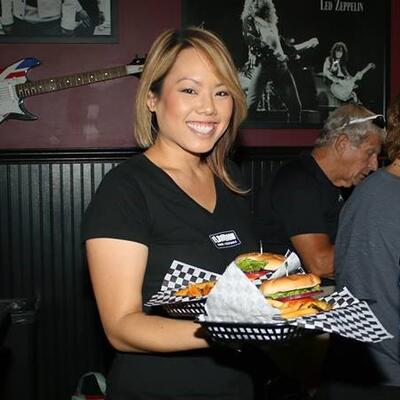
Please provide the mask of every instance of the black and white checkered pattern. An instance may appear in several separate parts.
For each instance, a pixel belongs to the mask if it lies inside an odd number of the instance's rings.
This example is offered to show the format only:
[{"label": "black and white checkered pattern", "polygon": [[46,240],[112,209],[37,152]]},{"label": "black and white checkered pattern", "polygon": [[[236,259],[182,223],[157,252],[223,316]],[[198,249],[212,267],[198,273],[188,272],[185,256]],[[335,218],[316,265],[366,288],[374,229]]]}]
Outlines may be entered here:
[{"label": "black and white checkered pattern", "polygon": [[375,343],[392,337],[385,329],[376,317],[366,302],[360,301],[351,295],[352,294],[345,288],[340,292],[336,292],[331,295],[323,299],[333,305],[334,309],[328,312],[319,314],[312,316],[302,317],[287,323],[308,329],[317,329],[329,333],[335,333],[345,337],[365,342],[371,342]]},{"label": "black and white checkered pattern", "polygon": [[289,324],[309,329],[318,329],[330,333],[335,333],[341,336],[365,342],[371,342],[375,343],[391,337],[383,327],[372,312],[368,305],[364,302],[360,302],[346,307],[333,310],[327,313],[319,314],[315,316],[303,317],[298,319],[294,322],[289,322]]},{"label": "black and white checkered pattern", "polygon": [[181,317],[195,316],[205,313],[204,305],[207,295],[200,299],[187,296],[182,297],[175,295],[176,291],[187,286],[191,283],[200,283],[204,281],[217,280],[220,275],[184,263],[179,261],[174,260],[164,278],[160,291],[154,294],[145,304],[147,306],[163,306],[170,316]]},{"label": "black and white checkered pattern", "polygon": [[200,316],[198,319],[202,325],[206,328],[212,339],[218,342],[230,343],[235,342],[257,343],[258,342],[286,342],[300,337],[314,335],[318,334],[323,332],[313,331],[286,324],[279,325],[265,324],[243,324],[221,323],[209,322],[202,320]]},{"label": "black and white checkered pattern", "polygon": [[194,318],[205,313],[205,303],[206,299],[195,300],[191,299],[190,301],[182,302],[178,302],[173,304],[169,304],[163,305],[164,310],[165,309],[169,316],[178,318],[181,317],[187,318],[192,316]]},{"label": "black and white checkered pattern", "polygon": [[204,281],[217,280],[220,276],[219,274],[213,273],[209,271],[186,264],[176,260],[174,260],[165,276],[161,287],[161,291],[176,290],[189,285],[189,283],[199,283]]},{"label": "black and white checkered pattern", "polygon": [[[287,326],[301,328],[299,331],[295,331],[297,337],[305,335],[307,330],[317,334],[322,332],[335,333],[341,336],[365,342],[371,342],[375,343],[393,337],[385,329],[376,317],[366,302],[357,300],[345,287],[342,291],[333,293],[323,299],[333,305],[333,310],[309,316],[294,319],[283,322],[283,320],[279,321],[277,325],[265,324],[259,325],[253,324],[217,322],[209,321],[205,315],[201,315],[198,319],[202,325],[206,328],[214,340],[231,341],[257,341],[262,342],[280,340],[288,340],[293,338],[292,330],[282,330],[282,327]],[[264,327],[273,331],[275,326],[278,333],[274,336],[264,332],[260,333],[260,327]]]},{"label": "black and white checkered pattern", "polygon": [[343,288],[340,292],[334,292],[331,294],[322,298],[324,300],[330,304],[335,308],[339,308],[348,306],[361,302],[356,298],[349,292],[347,288]]}]

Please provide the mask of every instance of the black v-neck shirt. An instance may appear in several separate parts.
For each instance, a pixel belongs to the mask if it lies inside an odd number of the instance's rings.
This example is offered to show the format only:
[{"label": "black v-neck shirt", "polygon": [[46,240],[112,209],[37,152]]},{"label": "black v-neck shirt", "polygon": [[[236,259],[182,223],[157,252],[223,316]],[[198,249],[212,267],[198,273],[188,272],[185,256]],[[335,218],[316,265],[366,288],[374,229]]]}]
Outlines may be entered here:
[{"label": "black v-neck shirt", "polygon": [[216,205],[212,213],[197,203],[178,186],[168,174],[154,164],[144,155],[140,154],[133,157],[115,168],[106,175],[86,213],[83,224],[83,240],[98,237],[117,238],[141,243],[149,247],[149,256],[143,288],[143,298],[145,302],[154,293],[159,290],[163,279],[172,262],[176,260],[221,274],[227,266],[238,254],[249,251],[257,251],[257,244],[250,223],[250,213],[246,196],[234,194],[217,178],[215,178],[216,196]]},{"label": "black v-neck shirt", "polygon": [[[102,237],[123,239],[142,243],[150,249],[143,286],[143,303],[160,289],[163,279],[172,262],[176,260],[221,274],[239,253],[257,251],[257,242],[251,226],[249,203],[245,196],[232,193],[219,179],[215,177],[216,205],[212,214],[191,198],[161,169],[154,164],[144,155],[140,154],[132,157],[109,172],[104,178],[87,210],[82,227],[83,239]],[[204,351],[169,354],[152,354],[118,353],[109,377],[109,388],[112,400],[127,398],[116,393],[141,393],[143,399],[156,399],[163,390],[167,390],[172,398],[192,399],[215,398],[222,399],[251,398],[250,377],[240,369],[244,367],[240,356],[231,352],[222,356],[220,350],[213,349]],[[233,176],[238,179],[240,174],[234,169]]]}]

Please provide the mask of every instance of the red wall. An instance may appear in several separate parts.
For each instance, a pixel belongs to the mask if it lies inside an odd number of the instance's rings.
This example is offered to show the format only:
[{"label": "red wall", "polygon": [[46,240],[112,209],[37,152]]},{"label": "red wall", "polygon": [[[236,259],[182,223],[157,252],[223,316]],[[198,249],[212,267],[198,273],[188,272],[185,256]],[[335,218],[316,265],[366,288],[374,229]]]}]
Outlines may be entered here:
[{"label": "red wall", "polygon": [[[133,76],[38,96],[25,99],[24,103],[27,109],[40,117],[37,121],[30,122],[7,120],[0,125],[0,149],[47,149],[104,148],[130,147],[135,145],[132,135],[133,104],[137,81]],[[149,0],[143,1],[119,0],[118,32],[119,42],[115,44],[62,44],[58,43],[38,44],[12,44],[0,43],[0,65],[4,67],[24,57],[36,57],[43,63],[29,72],[30,80],[36,80],[122,65],[130,62],[136,54],[144,55],[154,39],[161,31],[171,27],[180,27],[180,0]],[[293,130],[264,129],[260,135],[260,129],[248,129],[241,132],[242,143],[249,146],[294,146],[300,142],[311,146],[318,132],[314,129],[302,130],[296,129],[295,135],[298,140],[293,141]],[[399,67],[400,63],[400,1],[392,0],[391,86],[390,94],[392,98],[400,89]]]}]

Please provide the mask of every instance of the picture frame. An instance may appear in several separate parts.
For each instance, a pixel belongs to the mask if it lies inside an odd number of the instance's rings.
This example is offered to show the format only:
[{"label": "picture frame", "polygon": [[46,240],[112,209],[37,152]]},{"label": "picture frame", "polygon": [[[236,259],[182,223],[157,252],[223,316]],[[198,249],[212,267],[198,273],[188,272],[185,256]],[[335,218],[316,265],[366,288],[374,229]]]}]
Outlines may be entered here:
[{"label": "picture frame", "polygon": [[[390,0],[379,1],[365,0],[346,2],[339,0],[309,0],[305,2],[286,0],[269,0],[265,3],[272,3],[276,12],[277,24],[273,23],[274,19],[270,11],[268,15],[270,20],[264,29],[258,25],[253,33],[263,36],[257,44],[264,53],[253,60],[255,47],[246,35],[249,30],[245,28],[250,0],[231,0],[228,5],[222,0],[182,0],[182,26],[201,26],[214,32],[223,39],[231,53],[239,74],[242,87],[246,94],[249,107],[249,114],[243,128],[276,128],[282,130],[288,128],[320,128],[329,113],[342,104],[353,102],[361,104],[377,113],[385,114],[388,95],[390,58]],[[340,75],[336,84],[349,84],[340,94],[333,94],[334,82],[329,79],[326,64],[336,43],[343,43],[347,54],[341,55],[348,58],[345,68],[350,77]],[[277,72],[276,64],[285,64],[295,84],[290,84],[289,74]],[[264,79],[254,79],[252,73],[262,63]],[[269,27],[274,33],[270,42],[272,36],[267,33]],[[331,64],[335,61],[331,56]],[[253,87],[250,93],[248,87]]]},{"label": "picture frame", "polygon": [[[53,10],[53,5],[41,11],[50,16],[48,21],[35,23],[27,22],[15,17],[16,12],[13,7],[13,0],[3,0],[2,7],[0,7],[0,43],[104,43],[117,43],[118,39],[117,35],[118,29],[117,6],[118,0],[79,0],[80,10],[77,0],[68,0],[64,2],[60,0],[53,0],[61,10]],[[61,19],[54,21],[52,15],[53,11],[59,13]],[[38,12],[33,9],[29,12],[33,13],[32,19],[35,20]]]}]

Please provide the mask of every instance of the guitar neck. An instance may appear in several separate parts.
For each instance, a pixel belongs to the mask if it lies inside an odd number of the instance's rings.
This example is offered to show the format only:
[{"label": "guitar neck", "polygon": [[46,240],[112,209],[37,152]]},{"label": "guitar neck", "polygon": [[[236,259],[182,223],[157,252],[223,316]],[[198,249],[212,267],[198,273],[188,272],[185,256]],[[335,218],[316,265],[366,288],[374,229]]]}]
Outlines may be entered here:
[{"label": "guitar neck", "polygon": [[35,81],[29,81],[25,83],[16,85],[16,92],[19,98],[25,98],[31,96],[77,87],[94,83],[123,77],[128,75],[127,68],[125,65],[116,67],[93,71],[58,77]]},{"label": "guitar neck", "polygon": [[371,69],[375,67],[373,66],[369,65],[367,66],[358,73],[359,74],[359,78],[356,80],[362,79],[362,78],[365,74],[367,72]]}]

